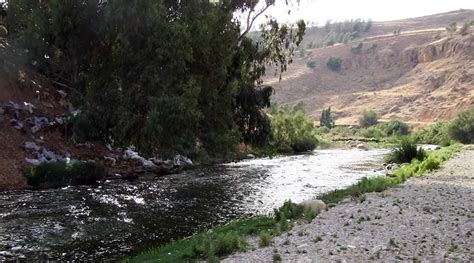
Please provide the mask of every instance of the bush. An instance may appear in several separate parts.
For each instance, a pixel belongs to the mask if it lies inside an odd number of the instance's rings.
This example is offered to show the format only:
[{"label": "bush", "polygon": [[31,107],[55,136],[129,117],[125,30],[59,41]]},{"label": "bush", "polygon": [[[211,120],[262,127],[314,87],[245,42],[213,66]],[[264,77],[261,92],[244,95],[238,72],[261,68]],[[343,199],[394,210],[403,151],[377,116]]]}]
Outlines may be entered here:
[{"label": "bush", "polygon": [[314,69],[316,66],[316,62],[314,61],[308,61],[306,64],[307,67],[311,69]]},{"label": "bush", "polygon": [[410,163],[414,159],[418,159],[416,160],[423,161],[426,157],[426,152],[422,148],[417,146],[417,144],[413,140],[406,138],[402,138],[401,142],[386,156],[386,161],[390,163]]},{"label": "bush", "polygon": [[38,186],[42,184],[46,184],[55,187],[60,187],[68,185],[80,185],[85,184],[87,185],[92,184],[104,177],[105,171],[103,167],[93,162],[76,162],[68,163],[61,161],[53,162],[43,163],[35,167],[30,168],[24,172],[27,179],[28,184],[34,186]]},{"label": "bush", "polygon": [[450,23],[446,28],[446,31],[451,34],[454,34],[457,30],[457,23],[455,22]]},{"label": "bush", "polygon": [[313,137],[307,137],[305,138],[296,138],[292,144],[291,143],[291,148],[292,148],[294,152],[305,152],[310,151],[316,148],[317,144],[317,140]]},{"label": "bush", "polygon": [[439,121],[424,129],[415,133],[413,137],[418,143],[433,144],[439,144],[445,146],[449,145],[451,140],[448,133],[449,122]]},{"label": "bush", "polygon": [[470,27],[470,24],[468,23],[464,23],[462,27],[460,28],[459,33],[459,34],[464,36],[465,35],[467,34]]},{"label": "bush", "polygon": [[405,123],[401,121],[397,120],[394,120],[383,124],[382,126],[388,136],[400,136],[407,135],[409,132],[409,126]]},{"label": "bush", "polygon": [[342,63],[342,59],[340,58],[334,57],[330,57],[327,62],[326,64],[329,69],[335,71],[339,70],[341,67]]},{"label": "bush", "polygon": [[302,152],[312,150],[315,148],[318,142],[316,129],[314,126],[313,121],[308,118],[301,109],[301,105],[297,107],[292,108],[287,106],[278,107],[271,110],[271,132],[270,147],[277,149],[278,152],[283,153]]},{"label": "bush", "polygon": [[377,114],[373,111],[370,111],[364,110],[361,117],[359,119],[359,125],[364,128],[372,126],[376,124],[377,124],[378,120]]},{"label": "bush", "polygon": [[455,118],[449,126],[448,131],[449,136],[454,139],[460,142],[465,144],[469,144],[474,143],[474,107],[473,107],[467,111],[460,114]]},{"label": "bush", "polygon": [[356,46],[351,48],[351,52],[355,54],[356,54],[360,53],[363,47],[363,43],[361,42]]}]

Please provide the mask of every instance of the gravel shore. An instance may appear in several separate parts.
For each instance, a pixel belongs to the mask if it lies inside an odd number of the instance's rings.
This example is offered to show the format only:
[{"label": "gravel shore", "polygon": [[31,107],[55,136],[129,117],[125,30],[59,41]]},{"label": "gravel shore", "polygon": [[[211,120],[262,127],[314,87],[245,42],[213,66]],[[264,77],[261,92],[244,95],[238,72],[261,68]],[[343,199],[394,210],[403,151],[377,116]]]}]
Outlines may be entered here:
[{"label": "gravel shore", "polygon": [[332,262],[389,261],[438,262],[443,261],[470,262],[474,261],[474,150],[470,149],[457,154],[434,174],[410,179],[403,184],[380,193],[366,194],[365,201],[346,199],[333,208],[321,214],[310,223],[296,226],[289,232],[274,238],[270,246],[242,253],[236,253],[222,261],[227,262],[271,262],[279,258],[284,262]]}]

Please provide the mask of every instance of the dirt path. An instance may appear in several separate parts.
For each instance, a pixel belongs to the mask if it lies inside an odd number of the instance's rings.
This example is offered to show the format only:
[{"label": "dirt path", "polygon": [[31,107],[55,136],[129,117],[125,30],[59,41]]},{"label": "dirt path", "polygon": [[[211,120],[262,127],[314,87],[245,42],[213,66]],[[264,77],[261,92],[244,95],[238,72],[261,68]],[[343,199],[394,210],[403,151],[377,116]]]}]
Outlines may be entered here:
[{"label": "dirt path", "polygon": [[280,255],[283,262],[338,261],[360,262],[365,261],[430,261],[459,261],[463,262],[474,261],[474,148],[458,154],[444,165],[441,170],[432,175],[410,179],[404,184],[381,193],[367,194],[364,202],[346,200],[318,217],[311,223],[294,227],[291,232],[275,238],[271,246],[244,253],[235,254],[223,261],[228,262],[272,262],[275,254]]}]

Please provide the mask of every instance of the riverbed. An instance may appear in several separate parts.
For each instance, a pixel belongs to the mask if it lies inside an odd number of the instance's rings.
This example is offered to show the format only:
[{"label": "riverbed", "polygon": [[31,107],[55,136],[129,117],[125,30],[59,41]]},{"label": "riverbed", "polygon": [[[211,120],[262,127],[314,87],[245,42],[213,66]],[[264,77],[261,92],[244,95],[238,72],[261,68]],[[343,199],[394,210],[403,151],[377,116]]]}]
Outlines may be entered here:
[{"label": "riverbed", "polygon": [[82,186],[34,191],[0,192],[0,261],[21,259],[34,260],[113,260],[136,254],[141,250],[187,236],[202,229],[228,222],[234,219],[269,213],[288,199],[297,202],[313,198],[322,193],[353,184],[365,176],[373,176],[382,175],[381,165],[383,156],[388,151],[383,149],[375,149],[367,151],[353,150],[317,150],[309,154],[249,160],[219,165],[204,169],[186,171],[182,173],[158,178],[152,175],[132,181],[107,181],[97,186]]}]

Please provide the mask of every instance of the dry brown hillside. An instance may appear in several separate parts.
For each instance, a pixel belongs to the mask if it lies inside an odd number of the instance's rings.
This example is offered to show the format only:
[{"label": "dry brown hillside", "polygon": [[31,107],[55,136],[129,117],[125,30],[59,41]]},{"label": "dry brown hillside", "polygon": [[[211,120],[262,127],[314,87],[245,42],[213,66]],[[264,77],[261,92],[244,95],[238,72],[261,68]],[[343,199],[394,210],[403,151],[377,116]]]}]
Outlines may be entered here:
[{"label": "dry brown hillside", "polygon": [[[356,124],[359,115],[365,109],[375,110],[383,119],[400,119],[417,124],[425,125],[437,120],[448,119],[474,104],[474,27],[465,35],[446,33],[445,26],[454,21],[460,25],[466,21],[474,20],[474,10],[462,10],[418,18],[386,22],[375,22],[372,30],[365,36],[345,45],[340,44],[330,47],[308,50],[309,56],[297,57],[281,81],[273,77],[266,79],[266,83],[275,86],[277,102],[293,104],[303,101],[308,114],[317,120],[323,107],[331,106],[337,118],[336,124]],[[325,64],[330,56],[341,58],[343,62],[340,71],[330,71]],[[352,48],[360,42],[364,45],[359,53],[350,52]],[[309,61],[316,61],[316,67],[312,70],[305,65]],[[307,38],[315,37],[314,30],[309,28]],[[393,35],[393,29],[401,27],[401,34]]]}]

